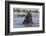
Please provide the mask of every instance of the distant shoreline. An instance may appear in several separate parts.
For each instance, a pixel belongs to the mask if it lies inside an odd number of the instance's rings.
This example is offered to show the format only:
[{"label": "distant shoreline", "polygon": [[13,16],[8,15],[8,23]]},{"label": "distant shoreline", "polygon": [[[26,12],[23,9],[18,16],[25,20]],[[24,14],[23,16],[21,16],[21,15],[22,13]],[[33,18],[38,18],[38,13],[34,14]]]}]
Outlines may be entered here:
[{"label": "distant shoreline", "polygon": [[[12,13],[16,15],[17,14],[21,15],[19,14],[25,14],[26,15],[28,13]],[[38,13],[29,13],[32,14],[40,14]]]}]

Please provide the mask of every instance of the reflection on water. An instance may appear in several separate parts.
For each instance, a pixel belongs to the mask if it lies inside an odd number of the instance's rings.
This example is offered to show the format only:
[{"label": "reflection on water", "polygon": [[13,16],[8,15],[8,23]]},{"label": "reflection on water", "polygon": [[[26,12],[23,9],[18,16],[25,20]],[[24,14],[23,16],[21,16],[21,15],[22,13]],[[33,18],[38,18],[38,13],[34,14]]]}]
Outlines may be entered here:
[{"label": "reflection on water", "polygon": [[33,22],[32,26],[30,26],[31,22],[30,24],[25,24],[27,25],[22,24],[25,19],[25,15],[24,17],[19,17],[14,14],[13,17],[13,26],[14,28],[25,27],[38,27],[39,25],[39,16],[32,15],[32,22]]}]

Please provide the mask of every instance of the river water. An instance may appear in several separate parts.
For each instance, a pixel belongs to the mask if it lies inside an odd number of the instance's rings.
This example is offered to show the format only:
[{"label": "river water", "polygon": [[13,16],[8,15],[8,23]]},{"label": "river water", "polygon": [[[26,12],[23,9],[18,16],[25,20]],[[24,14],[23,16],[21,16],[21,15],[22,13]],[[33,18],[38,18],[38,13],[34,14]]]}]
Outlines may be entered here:
[{"label": "river water", "polygon": [[30,27],[39,27],[39,16],[32,15],[32,22],[33,22],[32,26],[30,26],[22,24],[25,19],[25,15],[24,17],[18,17],[14,15],[13,16],[13,27],[16,28],[27,27],[27,26]]}]

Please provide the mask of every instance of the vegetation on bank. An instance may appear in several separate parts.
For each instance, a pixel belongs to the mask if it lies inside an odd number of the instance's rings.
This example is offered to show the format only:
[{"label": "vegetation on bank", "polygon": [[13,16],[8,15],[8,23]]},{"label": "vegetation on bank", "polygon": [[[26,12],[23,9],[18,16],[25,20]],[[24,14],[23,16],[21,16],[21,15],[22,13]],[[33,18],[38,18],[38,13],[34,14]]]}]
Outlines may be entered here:
[{"label": "vegetation on bank", "polygon": [[35,13],[39,13],[40,12],[36,9],[37,10],[32,10],[28,8],[23,8],[25,9],[21,8],[13,8],[13,12],[18,12],[18,13],[22,12],[26,13],[25,12]]}]

